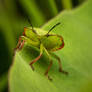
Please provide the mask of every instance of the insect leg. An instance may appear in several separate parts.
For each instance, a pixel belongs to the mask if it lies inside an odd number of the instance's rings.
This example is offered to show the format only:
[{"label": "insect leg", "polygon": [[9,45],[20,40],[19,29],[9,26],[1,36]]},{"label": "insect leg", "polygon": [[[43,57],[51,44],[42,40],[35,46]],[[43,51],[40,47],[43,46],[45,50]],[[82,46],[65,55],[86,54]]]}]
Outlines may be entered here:
[{"label": "insect leg", "polygon": [[20,50],[23,48],[25,41],[21,38],[23,37],[19,37],[19,39],[16,49],[15,47],[15,52],[17,49]]},{"label": "insect leg", "polygon": [[34,68],[32,64],[33,64],[41,58],[42,54],[40,52],[40,55],[38,57],[31,61],[30,65],[32,69],[33,71],[34,69]]},{"label": "insect leg", "polygon": [[34,67],[32,65],[41,58],[41,57],[43,53],[43,45],[41,43],[40,48],[40,55],[31,62],[30,65],[32,69],[33,71],[34,69]]},{"label": "insect leg", "polygon": [[55,54],[54,53],[50,53],[54,58],[58,60],[59,67],[59,71],[67,75],[69,73],[65,71],[62,69],[62,66],[60,58]]},{"label": "insect leg", "polygon": [[45,73],[45,76],[48,77],[49,80],[53,80],[48,76],[48,73],[52,65],[52,60],[50,60],[50,63]]},{"label": "insect leg", "polygon": [[50,55],[46,49],[44,47],[46,54],[47,52],[48,58],[49,56],[50,63],[45,73],[45,75],[49,80],[53,80],[48,76],[48,73],[53,63],[52,62],[51,56]]},{"label": "insect leg", "polygon": [[35,46],[35,45],[39,44],[35,42],[24,36],[21,36],[19,39],[17,46],[15,49],[15,50],[19,49],[17,50],[21,50],[24,45],[25,41],[26,42]]}]

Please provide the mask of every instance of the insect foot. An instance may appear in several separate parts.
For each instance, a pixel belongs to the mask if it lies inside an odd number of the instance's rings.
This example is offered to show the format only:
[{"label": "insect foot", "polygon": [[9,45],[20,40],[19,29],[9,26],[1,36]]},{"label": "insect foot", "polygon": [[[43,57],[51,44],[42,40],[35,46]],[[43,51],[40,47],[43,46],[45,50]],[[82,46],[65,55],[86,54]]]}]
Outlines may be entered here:
[{"label": "insect foot", "polygon": [[33,71],[35,70],[33,66],[32,65],[31,63],[30,65]]},{"label": "insect foot", "polygon": [[51,82],[52,80],[52,79],[49,75],[48,78]]},{"label": "insect foot", "polygon": [[46,75],[45,75],[48,79],[48,80],[52,81],[52,78],[50,76]]},{"label": "insect foot", "polygon": [[49,75],[48,77],[48,73],[46,71],[45,75],[48,79],[48,80],[52,81],[52,79]]},{"label": "insect foot", "polygon": [[61,69],[59,69],[59,72],[64,73],[62,74],[68,75],[69,73]]}]

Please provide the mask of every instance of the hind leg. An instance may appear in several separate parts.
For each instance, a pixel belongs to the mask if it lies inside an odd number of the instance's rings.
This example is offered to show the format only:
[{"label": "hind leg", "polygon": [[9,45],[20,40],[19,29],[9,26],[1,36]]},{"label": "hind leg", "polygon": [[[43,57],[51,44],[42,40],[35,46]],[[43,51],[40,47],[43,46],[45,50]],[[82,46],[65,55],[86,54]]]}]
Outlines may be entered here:
[{"label": "hind leg", "polygon": [[23,38],[19,37],[19,40],[17,45],[15,49],[14,50],[14,56],[16,52],[16,50],[21,50],[23,48],[25,41],[21,39]]},{"label": "hind leg", "polygon": [[65,71],[62,69],[61,59],[60,61],[60,59],[56,54],[52,53],[50,53],[52,57],[53,56],[58,62],[59,66],[59,72],[61,72],[67,75],[69,73]]}]

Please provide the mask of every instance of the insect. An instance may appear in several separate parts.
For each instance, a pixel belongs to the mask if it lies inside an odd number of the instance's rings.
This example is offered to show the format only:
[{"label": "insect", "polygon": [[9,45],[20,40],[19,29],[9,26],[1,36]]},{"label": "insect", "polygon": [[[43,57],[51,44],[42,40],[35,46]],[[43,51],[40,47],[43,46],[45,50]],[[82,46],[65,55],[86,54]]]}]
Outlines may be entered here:
[{"label": "insect", "polygon": [[20,36],[19,39],[16,49],[17,49],[21,50],[25,42],[26,42],[33,46],[37,47],[40,51],[40,52],[39,56],[35,58],[35,59],[31,61],[30,65],[33,71],[34,69],[33,64],[37,61],[42,57],[43,52],[47,52],[46,53],[49,59],[50,64],[49,65],[45,73],[45,75],[49,80],[53,80],[49,77],[48,73],[51,67],[53,62],[51,57],[53,57],[58,61],[59,67],[59,71],[65,74],[68,74],[68,72],[64,71],[62,68],[61,61],[59,57],[52,52],[62,49],[64,46],[64,41],[62,36],[60,35],[50,33],[56,26],[60,24],[61,23],[58,23],[52,27],[49,31],[45,31],[39,28],[33,28],[32,24],[31,25],[32,27],[24,27],[24,29],[23,36]]}]

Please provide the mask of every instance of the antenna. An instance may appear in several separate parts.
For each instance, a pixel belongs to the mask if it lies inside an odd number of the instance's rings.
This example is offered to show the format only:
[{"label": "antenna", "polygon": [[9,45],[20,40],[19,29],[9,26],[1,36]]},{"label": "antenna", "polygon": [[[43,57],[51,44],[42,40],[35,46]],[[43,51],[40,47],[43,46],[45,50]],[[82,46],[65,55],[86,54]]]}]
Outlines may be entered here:
[{"label": "antenna", "polygon": [[32,31],[37,34],[33,27],[33,26],[30,19],[28,17],[28,22],[29,22],[32,28]]},{"label": "antenna", "polygon": [[29,18],[28,17],[28,22],[29,22],[32,28],[33,31],[33,26]]},{"label": "antenna", "polygon": [[58,23],[51,28],[46,35],[48,35],[51,31],[53,29],[57,26],[61,24],[59,21]]}]

